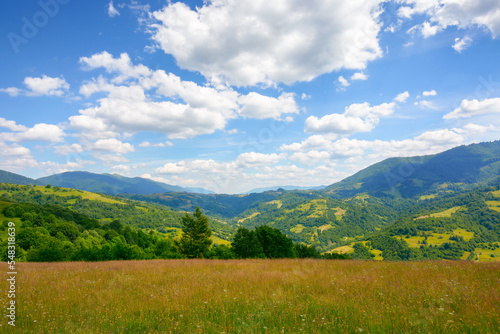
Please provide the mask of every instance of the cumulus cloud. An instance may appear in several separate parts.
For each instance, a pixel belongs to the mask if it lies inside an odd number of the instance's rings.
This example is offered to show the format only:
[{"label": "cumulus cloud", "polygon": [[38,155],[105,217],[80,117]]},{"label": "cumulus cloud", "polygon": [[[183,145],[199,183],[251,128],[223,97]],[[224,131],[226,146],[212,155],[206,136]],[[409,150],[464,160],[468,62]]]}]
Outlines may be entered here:
[{"label": "cumulus cloud", "polygon": [[309,81],[322,74],[342,69],[364,69],[369,62],[381,57],[382,53],[378,40],[378,34],[382,26],[378,21],[380,1],[331,1],[315,0],[306,2],[294,1],[242,1],[219,0],[205,2],[203,6],[193,10],[181,2],[170,3],[162,9],[151,14],[156,21],[149,26],[153,39],[165,53],[173,55],[180,67],[199,72],[209,79],[218,78],[237,86],[245,86],[263,83],[268,84],[282,82],[288,84],[298,81]]},{"label": "cumulus cloud", "polygon": [[64,131],[60,127],[56,125],[41,123],[39,123],[30,128],[25,127],[20,125],[10,124],[12,129],[19,132],[7,133],[0,133],[0,139],[7,141],[14,142],[37,141],[48,142],[53,143],[62,142],[65,135]]},{"label": "cumulus cloud", "polygon": [[365,74],[361,72],[357,72],[355,73],[351,76],[351,80],[361,80],[363,81],[368,79],[368,76]]},{"label": "cumulus cloud", "polygon": [[324,151],[310,150],[312,151],[304,152],[297,152],[293,153],[290,157],[290,160],[300,162],[301,164],[308,165],[308,166],[316,164],[316,163],[325,162],[329,160],[331,155],[329,152]]},{"label": "cumulus cloud", "polygon": [[186,173],[188,170],[187,166],[185,161],[179,161],[181,162],[173,163],[167,163],[160,167],[155,170],[155,173],[160,175],[171,174],[179,174]]},{"label": "cumulus cloud", "polygon": [[413,29],[421,32],[424,37],[428,37],[433,35],[449,26],[455,26],[459,28],[464,29],[474,26],[479,26],[487,28],[491,33],[494,38],[500,36],[500,4],[498,1],[484,0],[477,0],[473,1],[465,0],[402,0],[403,6],[400,7],[398,11],[399,16],[403,18],[411,18],[415,15],[420,14],[426,14],[429,20]]},{"label": "cumulus cloud", "polygon": [[129,143],[124,143],[114,138],[107,139],[102,139],[97,141],[91,145],[91,149],[98,151],[111,152],[115,153],[124,154],[135,151],[134,146]]},{"label": "cumulus cloud", "polygon": [[338,81],[338,82],[342,87],[346,87],[350,86],[350,84],[347,79],[346,80],[343,76],[339,76]]},{"label": "cumulus cloud", "polygon": [[0,127],[10,129],[8,130],[15,131],[25,131],[28,129],[25,126],[16,124],[16,122],[11,120],[6,120],[5,118],[1,118],[0,116]]},{"label": "cumulus cloud", "polygon": [[471,46],[473,41],[469,36],[465,36],[463,39],[457,38],[455,39],[455,43],[452,47],[453,49],[459,53],[460,53]]},{"label": "cumulus cloud", "polygon": [[346,108],[344,114],[332,114],[324,116],[321,118],[314,116],[307,117],[305,124],[305,132],[312,133],[329,133],[341,135],[348,135],[359,132],[368,132],[375,128],[379,121],[380,117],[386,117],[392,114],[396,106],[396,103],[384,103],[380,105],[372,106],[366,102],[361,104],[353,104]]},{"label": "cumulus cloud", "polygon": [[399,94],[393,99],[396,101],[401,103],[405,103],[407,99],[408,99],[410,95],[408,91],[406,91],[404,92]]},{"label": "cumulus cloud", "polygon": [[249,167],[266,165],[265,166],[273,165],[286,158],[287,154],[284,153],[280,154],[273,153],[271,154],[265,154],[253,152],[243,153],[238,156],[236,160],[236,164],[240,167],[244,168]]},{"label": "cumulus cloud", "polygon": [[41,77],[26,77],[24,80],[24,84],[28,89],[21,89],[14,87],[0,89],[0,91],[8,94],[14,97],[23,94],[27,96],[62,96],[68,91],[70,86],[63,77],[49,77],[45,75]]},{"label": "cumulus cloud", "polygon": [[3,159],[0,159],[0,169],[14,172],[30,167],[34,167],[38,164],[31,154],[31,152],[28,148],[15,144],[9,145],[1,141],[0,142],[0,155]]},{"label": "cumulus cloud", "polygon": [[272,118],[279,119],[281,115],[291,113],[295,114],[299,113],[298,107],[296,104],[293,93],[283,93],[277,98],[270,97],[261,95],[252,91],[251,93],[239,97],[238,101],[243,106],[239,112],[241,116],[258,119]]},{"label": "cumulus cloud", "polygon": [[[109,81],[102,77],[86,83],[79,89],[82,95],[89,96],[98,92],[107,92],[108,96],[97,101],[100,105],[79,111],[80,115],[70,117],[70,126],[88,134],[93,138],[115,137],[117,133],[134,133],[143,131],[162,132],[170,138],[187,138],[205,134],[210,134],[218,130],[223,130],[229,120],[240,116],[259,119],[268,118],[279,119],[281,115],[289,113],[299,113],[293,93],[283,93],[277,98],[265,96],[254,92],[242,95],[226,86],[212,87],[199,85],[190,81],[183,81],[178,76],[161,70],[153,71],[142,65],[134,65],[127,54],[121,54],[119,58],[115,58],[106,51],[92,56],[80,58],[81,63],[88,69],[104,68],[107,72],[115,75]],[[147,93],[153,89],[158,99],[152,99]]]},{"label": "cumulus cloud", "polygon": [[465,99],[461,102],[460,106],[444,116],[443,118],[446,119],[467,118],[480,115],[496,113],[500,113],[500,98],[491,98],[480,101],[476,99],[470,100]]},{"label": "cumulus cloud", "polygon": [[59,155],[67,155],[73,153],[80,153],[84,152],[84,147],[83,149],[82,145],[75,143],[76,144],[66,145],[59,145],[54,148],[54,152]]},{"label": "cumulus cloud", "polygon": [[427,96],[436,96],[437,94],[438,93],[434,90],[429,90],[431,91],[424,91],[422,94],[422,96],[426,97]]}]

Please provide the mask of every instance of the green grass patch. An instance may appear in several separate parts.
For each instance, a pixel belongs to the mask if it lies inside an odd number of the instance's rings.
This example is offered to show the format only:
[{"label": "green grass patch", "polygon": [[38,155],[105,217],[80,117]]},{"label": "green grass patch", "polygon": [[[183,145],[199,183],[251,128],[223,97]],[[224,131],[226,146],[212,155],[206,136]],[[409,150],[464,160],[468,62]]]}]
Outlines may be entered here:
[{"label": "green grass patch", "polygon": [[296,233],[302,233],[302,231],[303,231],[305,227],[303,225],[299,224],[296,225],[296,226],[290,229],[291,232]]},{"label": "green grass patch", "polygon": [[495,211],[500,212],[500,201],[486,201],[487,206],[491,209]]},{"label": "green grass patch", "polygon": [[451,217],[452,214],[462,209],[462,207],[461,206],[457,206],[449,209],[445,210],[441,212],[430,214],[430,217],[434,217],[438,218],[443,217]]}]

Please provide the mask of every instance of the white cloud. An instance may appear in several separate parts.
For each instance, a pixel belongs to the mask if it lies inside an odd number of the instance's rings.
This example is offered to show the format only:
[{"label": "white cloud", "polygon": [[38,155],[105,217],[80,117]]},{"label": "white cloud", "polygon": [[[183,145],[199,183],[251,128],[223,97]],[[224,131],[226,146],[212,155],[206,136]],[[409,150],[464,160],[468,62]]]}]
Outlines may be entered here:
[{"label": "white cloud", "polygon": [[432,91],[424,91],[422,94],[422,96],[436,96],[437,94],[438,93],[434,90],[430,90]]},{"label": "white cloud", "polygon": [[453,49],[459,53],[460,53],[471,46],[473,41],[469,36],[465,36],[463,39],[457,38],[455,39],[455,43],[452,47]]},{"label": "white cloud", "polygon": [[175,145],[173,143],[169,141],[158,143],[151,143],[148,141],[144,141],[139,144],[140,147],[164,147],[171,146]]},{"label": "white cloud", "polygon": [[23,92],[21,89],[14,87],[10,87],[6,88],[0,88],[0,92],[3,92],[8,94],[13,97],[17,96]]},{"label": "white cloud", "polygon": [[368,79],[368,76],[365,74],[361,72],[357,72],[355,73],[351,76],[351,80],[363,80],[363,81]]},{"label": "white cloud", "polygon": [[113,2],[114,1],[110,1],[108,7],[108,14],[110,17],[114,17],[120,15],[119,11],[114,7]]},{"label": "white cloud", "polygon": [[446,119],[467,118],[480,115],[495,113],[500,113],[500,98],[491,98],[480,101],[476,99],[470,100],[463,99],[460,106],[444,116],[443,118]]},{"label": "white cloud", "polygon": [[401,103],[405,103],[406,101],[410,96],[409,92],[407,91],[404,92],[399,94],[393,99],[396,101]]},{"label": "white cloud", "polygon": [[284,153],[280,154],[273,153],[271,154],[265,154],[253,152],[243,153],[238,156],[235,162],[239,167],[243,168],[256,166],[260,166],[264,165],[267,166],[275,164],[286,158],[287,154]]},{"label": "white cloud", "polygon": [[324,116],[320,119],[315,116],[311,116],[305,120],[305,132],[312,133],[329,133],[343,135],[348,135],[359,132],[368,132],[374,129],[377,124],[378,124],[380,117],[385,117],[391,115],[396,107],[396,103],[385,103],[375,106],[371,106],[366,102],[361,104],[353,104],[346,108],[344,114],[332,114]]},{"label": "white cloud", "polygon": [[28,148],[15,144],[9,145],[5,143],[0,141],[0,155],[3,159],[0,159],[0,169],[9,171],[14,172],[22,170],[26,168],[34,167],[38,164],[31,154],[31,152]]},{"label": "white cloud", "polygon": [[134,146],[129,143],[124,143],[114,138],[107,139],[102,139],[97,141],[91,145],[91,149],[98,151],[111,152],[120,154],[124,154],[135,151]]},{"label": "white cloud", "polygon": [[127,175],[130,173],[131,169],[131,167],[127,165],[118,165],[111,167],[111,170],[115,173],[123,175]]},{"label": "white cloud", "polygon": [[15,131],[25,131],[28,129],[25,126],[16,124],[16,122],[11,120],[7,120],[3,118],[0,117],[0,127],[10,129],[8,130]]},{"label": "white cloud", "polygon": [[400,17],[409,18],[417,14],[426,14],[430,20],[416,28],[420,30],[424,37],[428,37],[449,26],[457,26],[458,28],[465,29],[474,26],[480,26],[485,27],[491,32],[493,37],[500,36],[500,2],[489,0],[477,0],[473,1],[465,0],[402,0],[401,2],[407,5],[399,8],[398,13]]},{"label": "white cloud", "polygon": [[171,174],[182,174],[187,172],[188,170],[187,166],[185,161],[179,161],[181,162],[173,163],[167,163],[160,167],[155,170],[155,173],[160,175]]},{"label": "white cloud", "polygon": [[24,84],[29,89],[25,90],[14,87],[4,88],[0,89],[0,91],[8,94],[14,97],[23,94],[27,96],[62,96],[66,93],[70,86],[63,77],[49,77],[45,75],[41,77],[26,77],[24,80]]},{"label": "white cloud", "polygon": [[308,166],[316,164],[316,163],[325,162],[329,160],[331,155],[329,152],[323,151],[311,150],[313,151],[303,152],[296,152],[290,156],[290,160],[300,162],[301,164],[308,165]]},{"label": "white cloud", "polygon": [[345,87],[350,86],[350,84],[347,79],[346,80],[343,76],[339,76],[338,81],[340,84],[341,85]]},{"label": "white cloud", "polygon": [[84,152],[82,145],[78,144],[74,143],[76,144],[66,145],[61,145],[57,146],[54,148],[54,152],[59,155],[67,155],[73,153],[80,153]]},{"label": "white cloud", "polygon": [[311,97],[312,96],[304,93],[302,93],[301,98],[303,100],[309,100]]},{"label": "white cloud", "polygon": [[238,100],[242,105],[240,112],[241,116],[258,119],[272,118],[279,119],[281,115],[293,113],[295,114],[299,113],[299,111],[295,101],[293,93],[282,93],[277,99],[272,97],[264,96],[254,92],[241,96]]},{"label": "white cloud", "polygon": [[219,0],[206,2],[203,7],[192,10],[182,2],[170,3],[161,10],[151,14],[158,21],[150,26],[154,39],[165,53],[173,55],[180,67],[200,72],[210,80],[215,77],[223,78],[233,85],[241,86],[254,85],[260,83],[274,83],[283,82],[289,84],[298,81],[309,81],[322,74],[342,69],[364,69],[369,62],[381,57],[382,53],[378,41],[378,34],[381,28],[378,19],[380,1],[322,1],[316,0],[307,2],[275,1],[242,1]]},{"label": "white cloud", "polygon": [[[104,68],[108,73],[116,75],[110,81],[100,78],[87,83],[80,88],[80,94],[87,96],[99,92],[107,92],[108,96],[97,101],[100,105],[80,111],[80,115],[70,117],[70,124],[72,128],[82,131],[91,138],[108,138],[115,137],[117,133],[133,133],[147,131],[166,133],[169,138],[187,138],[205,134],[210,134],[218,130],[223,130],[229,120],[239,116],[257,118],[272,118],[279,119],[282,114],[299,112],[293,94],[284,92],[277,98],[264,96],[254,92],[243,95],[224,85],[216,87],[200,86],[194,82],[181,80],[178,76],[161,70],[153,71],[142,65],[134,66],[127,54],[121,54],[119,58],[113,58],[107,51],[87,58],[83,57],[79,60],[88,69]],[[146,93],[151,90],[155,90],[157,102]]]},{"label": "white cloud", "polygon": [[421,100],[421,101],[414,102],[415,107],[416,106],[419,106],[423,108],[430,109],[436,109],[436,108],[432,102],[430,101],[425,100]]},{"label": "white cloud", "polygon": [[12,126],[20,132],[10,133],[0,133],[0,139],[7,141],[13,142],[36,141],[49,142],[53,143],[62,142],[65,135],[64,131],[60,127],[56,125],[41,123],[35,124],[32,128],[28,128],[21,126]]},{"label": "white cloud", "polygon": [[44,75],[40,78],[30,77],[26,77],[24,80],[24,84],[28,87],[29,91],[26,92],[26,95],[31,96],[40,96],[44,95],[55,96],[61,96],[69,89],[69,85],[63,77],[58,77],[54,78]]}]

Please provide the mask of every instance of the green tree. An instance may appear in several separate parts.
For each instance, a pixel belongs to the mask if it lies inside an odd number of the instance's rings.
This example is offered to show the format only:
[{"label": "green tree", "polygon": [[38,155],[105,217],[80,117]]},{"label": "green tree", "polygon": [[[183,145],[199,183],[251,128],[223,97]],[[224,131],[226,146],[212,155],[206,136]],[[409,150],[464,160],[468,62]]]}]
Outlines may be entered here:
[{"label": "green tree", "polygon": [[182,235],[179,242],[179,246],[180,252],[188,258],[206,258],[211,244],[211,231],[209,227],[208,218],[203,214],[198,206],[197,206],[193,215],[186,213],[182,220]]},{"label": "green tree", "polygon": [[231,248],[235,254],[239,258],[265,258],[264,250],[259,240],[255,231],[246,229],[245,227],[239,227],[237,231],[234,236]]},{"label": "green tree", "polygon": [[263,247],[264,253],[267,258],[294,258],[296,254],[295,253],[294,245],[292,240],[285,235],[278,229],[270,227],[266,225],[263,225],[256,228],[256,232],[258,239]]}]

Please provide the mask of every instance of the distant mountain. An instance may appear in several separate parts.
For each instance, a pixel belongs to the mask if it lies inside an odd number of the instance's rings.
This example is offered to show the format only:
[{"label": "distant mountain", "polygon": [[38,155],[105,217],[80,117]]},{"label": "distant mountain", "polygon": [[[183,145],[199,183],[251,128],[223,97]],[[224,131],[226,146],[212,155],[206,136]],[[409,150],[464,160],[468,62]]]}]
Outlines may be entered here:
[{"label": "distant mountain", "polygon": [[352,176],[325,188],[323,192],[346,197],[361,193],[366,193],[377,196],[408,197],[423,195],[446,189],[464,190],[482,186],[496,185],[500,183],[500,141],[460,146],[435,155],[405,158],[390,158],[360,171]]},{"label": "distant mountain", "polygon": [[36,180],[26,177],[13,173],[1,170],[0,171],[0,183],[10,183],[24,185],[29,185],[31,184],[36,185],[40,185],[41,183]]},{"label": "distant mountain", "polygon": [[256,188],[242,194],[260,193],[268,191],[276,191],[280,189],[291,191],[289,190],[320,190],[326,187],[326,186],[309,187],[291,186],[274,186],[272,187],[268,187]]},{"label": "distant mountain", "polygon": [[81,172],[67,172],[46,177],[40,178],[36,180],[43,184],[50,184],[53,186],[57,186],[114,195],[121,194],[139,194],[143,195],[156,193],[175,192],[197,192],[210,193],[207,190],[198,188],[185,188],[166,184],[148,179],[138,177],[130,178],[115,174],[98,174],[79,171]]}]

